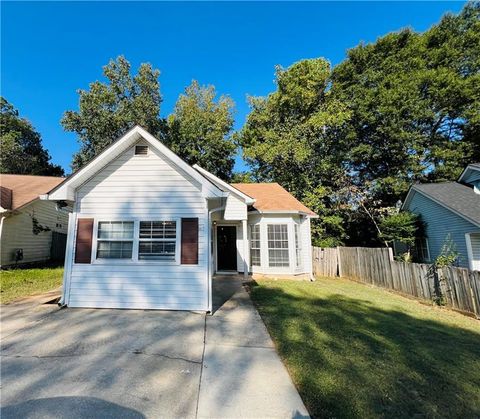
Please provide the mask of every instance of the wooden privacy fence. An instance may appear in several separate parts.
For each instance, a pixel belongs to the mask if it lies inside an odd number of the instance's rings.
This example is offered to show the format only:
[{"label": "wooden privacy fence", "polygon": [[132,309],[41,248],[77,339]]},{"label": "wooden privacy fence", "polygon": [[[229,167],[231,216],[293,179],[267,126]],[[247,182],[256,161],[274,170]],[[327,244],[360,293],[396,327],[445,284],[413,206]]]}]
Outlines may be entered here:
[{"label": "wooden privacy fence", "polygon": [[444,304],[458,310],[472,313],[480,318],[480,272],[461,268],[451,267],[439,268],[436,273],[429,264],[408,263],[394,261],[391,249],[381,248],[341,247],[324,249],[313,247],[313,264],[314,274],[318,276],[337,276],[351,278],[366,283],[394,290],[420,298],[430,300],[442,298]]}]

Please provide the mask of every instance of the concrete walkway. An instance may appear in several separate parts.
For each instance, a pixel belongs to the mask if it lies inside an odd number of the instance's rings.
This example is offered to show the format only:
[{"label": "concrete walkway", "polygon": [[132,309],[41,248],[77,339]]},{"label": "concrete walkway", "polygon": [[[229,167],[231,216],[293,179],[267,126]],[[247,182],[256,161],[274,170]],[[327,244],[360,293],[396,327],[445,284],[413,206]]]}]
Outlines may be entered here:
[{"label": "concrete walkway", "polygon": [[199,418],[219,417],[224,418],[299,418],[308,417],[308,413],[285,367],[277,355],[272,341],[258,313],[238,278],[220,277],[214,280],[214,316],[207,316],[206,327],[206,342],[200,386],[199,404],[197,414]]},{"label": "concrete walkway", "polygon": [[265,327],[238,278],[227,277],[214,279],[214,316],[197,313],[176,311],[68,309],[60,309],[55,305],[44,305],[53,295],[44,295],[6,306],[1,306],[1,418],[116,418],[120,417],[139,418],[241,418],[281,418],[304,417],[307,412],[285,368],[278,357]]}]

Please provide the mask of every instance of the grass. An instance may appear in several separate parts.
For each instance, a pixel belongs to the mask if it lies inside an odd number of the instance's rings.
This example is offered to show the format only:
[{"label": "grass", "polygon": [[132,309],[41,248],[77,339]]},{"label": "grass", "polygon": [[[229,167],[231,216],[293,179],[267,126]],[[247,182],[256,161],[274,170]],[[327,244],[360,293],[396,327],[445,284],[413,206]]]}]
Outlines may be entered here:
[{"label": "grass", "polygon": [[1,280],[0,303],[5,304],[20,298],[48,291],[61,286],[63,274],[63,268],[59,267],[51,268],[22,269],[5,270],[0,272]]},{"label": "grass", "polygon": [[342,279],[320,279],[315,282],[273,281],[260,281],[252,286],[251,295],[311,415],[318,418],[397,418],[428,417],[471,418],[480,416],[480,321],[443,309],[426,305],[380,289]]}]

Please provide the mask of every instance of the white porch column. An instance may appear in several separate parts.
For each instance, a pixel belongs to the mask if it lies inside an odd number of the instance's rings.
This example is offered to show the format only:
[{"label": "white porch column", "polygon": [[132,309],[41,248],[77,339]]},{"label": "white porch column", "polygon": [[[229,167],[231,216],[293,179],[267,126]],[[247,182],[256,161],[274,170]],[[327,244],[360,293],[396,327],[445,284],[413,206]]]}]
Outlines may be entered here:
[{"label": "white porch column", "polygon": [[249,267],[249,252],[248,237],[247,220],[242,220],[242,231],[243,243],[244,265],[244,279],[248,279]]}]

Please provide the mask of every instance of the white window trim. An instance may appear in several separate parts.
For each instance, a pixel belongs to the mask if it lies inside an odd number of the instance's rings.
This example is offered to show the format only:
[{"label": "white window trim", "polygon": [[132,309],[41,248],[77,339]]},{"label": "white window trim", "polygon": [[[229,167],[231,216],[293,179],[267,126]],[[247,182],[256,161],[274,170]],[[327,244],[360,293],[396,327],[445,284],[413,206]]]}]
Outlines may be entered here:
[{"label": "white window trim", "polygon": [[[114,217],[94,219],[94,228],[92,240],[92,264],[110,264],[121,265],[125,264],[146,265],[180,265],[181,239],[181,218],[176,218],[168,217],[164,218],[160,217],[150,217],[146,216],[133,218],[129,217]],[[139,241],[139,227],[140,221],[176,221],[176,239],[175,260],[168,261],[154,260],[138,260]],[[132,259],[97,258],[98,236],[98,226],[99,222],[110,222],[115,221],[134,222],[134,227],[132,253]],[[131,240],[123,240],[127,242]]]},{"label": "white window trim", "polygon": [[[261,223],[254,223],[248,225],[248,238],[249,244],[250,262],[251,268],[255,267],[256,268],[261,268],[262,266],[262,252],[261,227]],[[258,233],[259,239],[258,237],[259,247],[257,248],[252,248],[252,243],[253,241],[251,235],[252,231],[252,227],[258,227]],[[259,252],[259,262],[261,262],[257,265],[253,265],[251,258],[251,251],[253,250],[258,250]]]},{"label": "white window trim", "polygon": [[471,234],[473,233],[466,233],[465,236],[467,253],[468,259],[468,263],[469,269],[473,271],[474,266],[473,265],[474,261],[473,256],[473,249],[471,239]]}]

